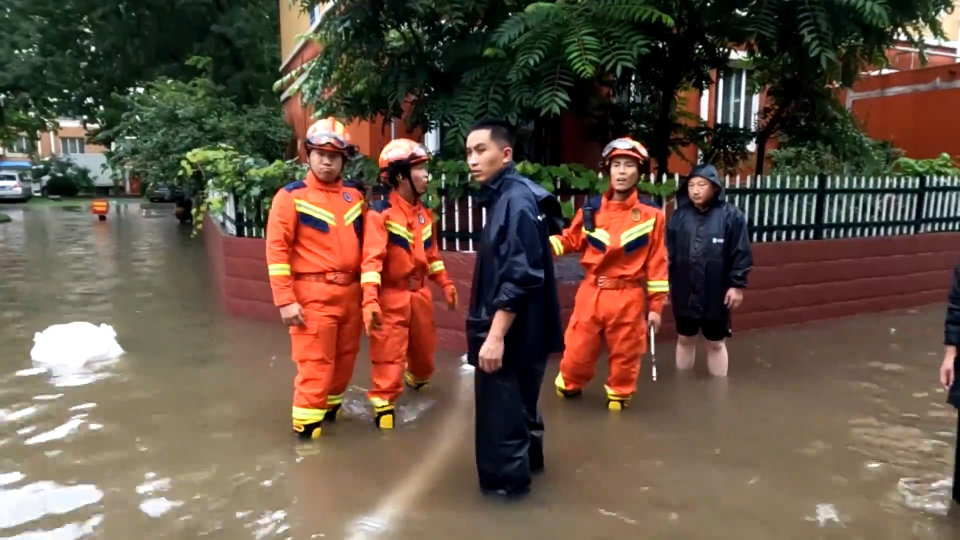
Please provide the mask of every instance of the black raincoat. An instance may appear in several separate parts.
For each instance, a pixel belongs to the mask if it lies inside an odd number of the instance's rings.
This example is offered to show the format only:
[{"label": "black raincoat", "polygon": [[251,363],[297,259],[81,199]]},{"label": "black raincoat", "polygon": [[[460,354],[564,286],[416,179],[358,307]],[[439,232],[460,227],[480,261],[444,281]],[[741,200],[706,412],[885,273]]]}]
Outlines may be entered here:
[{"label": "black raincoat", "polygon": [[535,183],[517,173],[511,163],[481,187],[481,203],[488,211],[476,258],[470,302],[466,324],[469,363],[477,367],[479,351],[489,332],[494,315],[499,310],[514,312],[516,316],[504,339],[503,367],[493,374],[476,370],[475,389],[476,411],[476,459],[481,489],[487,493],[505,495],[522,494],[529,489],[531,472],[543,469],[543,425],[537,404],[548,355],[563,350],[559,302],[549,237],[562,231],[563,221],[559,201]]},{"label": "black raincoat", "polygon": [[[752,257],[745,216],[733,205],[725,200],[725,189],[715,168],[710,165],[699,165],[682,181],[677,194],[677,206],[668,223],[666,240],[669,259],[669,275],[671,307],[675,316],[714,320],[727,320],[730,312],[723,302],[728,288],[747,288],[748,273],[752,270]],[[687,194],[687,181],[693,177],[702,177],[717,186],[717,192],[710,206],[703,213],[695,207]]]},{"label": "black raincoat", "polygon": [[[944,344],[960,348],[960,264],[954,270],[951,288],[949,293],[944,328]],[[958,423],[957,440],[955,448],[955,467],[952,491],[952,498],[960,504],[960,415],[958,415]],[[960,410],[960,383],[957,379],[957,375],[960,371],[960,358],[954,358],[954,380],[948,392],[947,402]]]}]

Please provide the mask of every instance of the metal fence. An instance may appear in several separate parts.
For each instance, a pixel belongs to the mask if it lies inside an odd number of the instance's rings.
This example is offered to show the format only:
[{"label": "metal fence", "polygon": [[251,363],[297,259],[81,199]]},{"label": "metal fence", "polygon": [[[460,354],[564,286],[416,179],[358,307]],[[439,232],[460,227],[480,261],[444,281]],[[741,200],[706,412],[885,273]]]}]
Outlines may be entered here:
[{"label": "metal fence", "polygon": [[[766,242],[903,235],[960,230],[960,177],[864,177],[819,175],[812,177],[726,177],[724,181],[728,200],[737,206],[747,218],[751,242]],[[445,196],[442,188],[440,202],[437,208],[439,247],[446,251],[473,252],[487,213],[471,192],[455,198]],[[239,208],[228,194],[221,221],[230,235],[263,237],[265,217],[255,209]],[[580,208],[588,196],[585,192],[559,191],[560,200],[573,202],[574,208]]]}]

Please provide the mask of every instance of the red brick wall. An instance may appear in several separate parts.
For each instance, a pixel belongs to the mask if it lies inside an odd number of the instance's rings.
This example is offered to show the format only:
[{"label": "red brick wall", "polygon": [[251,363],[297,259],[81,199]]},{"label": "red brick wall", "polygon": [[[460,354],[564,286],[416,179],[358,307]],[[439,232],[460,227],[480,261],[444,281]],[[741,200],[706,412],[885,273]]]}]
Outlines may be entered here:
[{"label": "red brick wall", "polygon": [[[960,115],[947,112],[959,110],[960,104],[960,65],[952,63],[944,66],[937,66],[872,77],[864,78],[855,85],[852,92],[845,93],[844,99],[855,98],[849,104],[854,115],[862,122],[864,132],[869,136],[877,139],[892,141],[895,146],[904,150],[907,156],[915,159],[934,158],[945,152],[953,156],[960,156]],[[934,88],[933,84],[939,84],[941,88]]]},{"label": "red brick wall", "polygon": [[[960,253],[960,232],[908,236],[767,243],[754,245],[754,266],[744,304],[734,317],[734,332],[796,324],[819,320],[939,303],[945,299],[953,267]],[[209,217],[203,231],[212,268],[228,314],[278,322],[277,310],[273,305],[266,269],[264,240],[226,237]],[[439,342],[441,349],[464,352],[465,343],[463,332],[465,307],[468,301],[474,258],[472,253],[443,252],[445,264],[460,293],[461,307],[454,313],[448,312],[437,289],[433,286]],[[576,257],[564,257],[556,263],[564,325],[569,319],[580,274]],[[670,338],[675,335],[668,306],[663,337]]]}]

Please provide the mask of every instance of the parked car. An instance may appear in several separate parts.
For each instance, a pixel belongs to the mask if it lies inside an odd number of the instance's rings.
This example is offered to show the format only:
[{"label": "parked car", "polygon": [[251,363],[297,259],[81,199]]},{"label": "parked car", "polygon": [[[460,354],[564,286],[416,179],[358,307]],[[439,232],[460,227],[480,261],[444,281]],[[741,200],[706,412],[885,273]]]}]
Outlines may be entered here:
[{"label": "parked car", "polygon": [[26,178],[21,176],[21,173],[10,171],[0,171],[0,200],[14,200],[26,202],[33,197],[32,185]]},{"label": "parked car", "polygon": [[174,202],[178,197],[182,197],[182,193],[180,189],[172,187],[168,185],[158,185],[151,188],[147,193],[147,197],[149,201],[154,203],[161,202]]}]

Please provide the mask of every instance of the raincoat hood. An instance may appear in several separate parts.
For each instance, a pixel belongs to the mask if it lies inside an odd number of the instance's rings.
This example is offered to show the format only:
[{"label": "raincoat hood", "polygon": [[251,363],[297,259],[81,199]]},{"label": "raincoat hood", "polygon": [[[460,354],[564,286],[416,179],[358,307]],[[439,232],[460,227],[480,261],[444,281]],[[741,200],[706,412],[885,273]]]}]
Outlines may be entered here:
[{"label": "raincoat hood", "polygon": [[720,179],[718,171],[713,165],[706,164],[702,164],[696,166],[687,177],[683,179],[678,187],[677,197],[678,205],[688,204],[692,204],[688,194],[688,184],[690,179],[697,177],[703,178],[711,182],[717,189],[714,199],[710,205],[717,205],[725,202],[725,188]]}]

